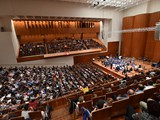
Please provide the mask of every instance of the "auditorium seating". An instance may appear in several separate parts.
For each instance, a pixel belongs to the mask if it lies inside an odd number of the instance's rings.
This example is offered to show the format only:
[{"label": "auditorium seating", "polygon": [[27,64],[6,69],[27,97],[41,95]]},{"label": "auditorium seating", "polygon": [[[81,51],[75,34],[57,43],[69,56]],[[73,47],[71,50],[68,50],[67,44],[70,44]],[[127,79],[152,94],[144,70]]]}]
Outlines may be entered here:
[{"label": "auditorium seating", "polygon": [[92,120],[111,120],[112,111],[112,107],[108,107],[104,108],[97,110],[92,113]]},{"label": "auditorium seating", "polygon": [[13,117],[15,118],[11,118],[10,120],[25,120],[24,117]]},{"label": "auditorium seating", "polygon": [[36,111],[32,112],[29,112],[29,117],[33,120],[43,120],[43,118],[41,112],[42,111]]},{"label": "auditorium seating", "polygon": [[130,106],[131,104],[134,108],[138,108],[139,106],[139,102],[143,100],[144,100],[144,95],[145,97],[144,93],[139,93],[137,94],[131,95],[129,99]]},{"label": "auditorium seating", "polygon": [[79,111],[79,115],[82,115],[81,110],[82,107],[84,107],[89,110],[91,111],[93,108],[92,104],[92,100],[88,100],[90,101],[83,102],[78,104]]},{"label": "auditorium seating", "polygon": [[80,39],[54,39],[56,40],[34,42],[31,43],[31,42],[20,43],[19,56],[19,57],[32,56],[37,55],[50,54],[66,52],[77,51],[93,49],[101,48],[102,50],[104,47],[104,46],[96,41],[92,39],[88,39],[84,40]]},{"label": "auditorium seating", "polygon": [[111,116],[114,117],[121,115],[124,115],[126,111],[126,109],[129,104],[129,99],[127,98],[122,100],[116,101],[114,101],[112,105],[112,112]]}]

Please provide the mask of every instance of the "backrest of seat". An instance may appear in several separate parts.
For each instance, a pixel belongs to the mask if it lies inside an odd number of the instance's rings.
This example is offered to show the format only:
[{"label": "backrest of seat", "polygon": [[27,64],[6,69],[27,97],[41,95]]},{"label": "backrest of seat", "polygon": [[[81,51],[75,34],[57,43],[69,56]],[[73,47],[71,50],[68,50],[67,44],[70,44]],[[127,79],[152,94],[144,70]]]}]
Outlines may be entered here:
[{"label": "backrest of seat", "polygon": [[93,93],[96,94],[98,96],[102,96],[103,95],[103,91],[101,90],[97,91]]},{"label": "backrest of seat", "polygon": [[32,112],[29,112],[29,117],[33,120],[39,120],[43,119],[41,112],[42,111],[36,111]]},{"label": "backrest of seat", "polygon": [[114,92],[106,93],[106,98],[111,97],[113,97],[113,95],[117,95],[117,92],[116,91],[112,91]]},{"label": "backrest of seat", "polygon": [[85,101],[88,101],[92,99],[92,94],[88,94],[83,96]]},{"label": "backrest of seat", "polygon": [[10,111],[9,116],[13,116],[16,117],[21,116],[21,114],[22,110],[17,110],[12,112],[11,113]]},{"label": "backrest of seat", "polygon": [[129,103],[129,99],[127,98],[125,98],[125,99],[113,102],[112,107],[112,117],[114,117],[125,114],[126,113],[126,109]]},{"label": "backrest of seat", "polygon": [[13,117],[15,118],[11,118],[10,120],[25,120],[24,117]]},{"label": "backrest of seat", "polygon": [[143,95],[144,97],[144,93],[140,93],[132,95],[129,97],[129,104],[133,106],[134,108],[138,108],[139,106],[139,102],[143,100],[144,99]]},{"label": "backrest of seat", "polygon": [[117,95],[127,93],[128,88],[126,87],[127,88],[119,89],[117,91]]},{"label": "backrest of seat", "polygon": [[107,107],[105,108],[104,108],[97,110],[93,112],[92,113],[92,120],[111,120],[111,112],[112,114],[111,108],[113,107]]},{"label": "backrest of seat", "polygon": [[146,99],[151,98],[153,97],[153,93],[157,91],[157,89],[155,88],[149,88],[151,89],[144,90],[144,100],[148,100]]}]

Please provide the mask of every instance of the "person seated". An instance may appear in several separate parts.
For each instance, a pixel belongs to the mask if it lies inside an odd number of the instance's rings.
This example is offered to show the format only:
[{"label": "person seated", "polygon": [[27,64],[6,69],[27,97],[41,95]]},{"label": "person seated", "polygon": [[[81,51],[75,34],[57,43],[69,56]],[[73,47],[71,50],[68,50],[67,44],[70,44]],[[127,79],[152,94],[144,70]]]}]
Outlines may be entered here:
[{"label": "person seated", "polygon": [[136,113],[132,115],[132,118],[135,120],[159,120],[160,118],[160,104],[157,102],[153,100],[148,100],[146,105],[147,109],[147,110],[140,113]]},{"label": "person seated", "polygon": [[32,107],[34,109],[36,109],[38,104],[38,100],[33,99],[35,98],[30,98],[29,107],[29,108]]},{"label": "person seated", "polygon": [[143,84],[138,84],[138,86],[136,90],[135,91],[136,94],[141,93],[143,93],[144,89],[145,88]]},{"label": "person seated", "polygon": [[80,90],[85,94],[90,91],[89,90],[89,89],[87,85],[82,86],[84,87],[80,87]]},{"label": "person seated", "polygon": [[127,94],[121,94],[117,96],[117,100],[122,100],[129,97],[129,96],[134,94],[136,92],[132,89],[129,89],[127,92]]},{"label": "person seated", "polygon": [[28,109],[28,105],[26,104],[23,108],[22,113],[21,111],[21,116],[24,117],[25,120],[31,120],[28,113],[33,111],[29,110]]},{"label": "person seated", "polygon": [[107,106],[112,106],[113,101],[114,102],[113,98],[109,97],[106,99]]},{"label": "person seated", "polygon": [[84,98],[85,97],[81,96],[78,98],[78,102],[76,104],[76,111],[79,112],[79,107],[77,106],[81,103],[85,102]]},{"label": "person seated", "polygon": [[126,87],[126,80],[121,80],[119,86],[120,89],[122,89]]},{"label": "person seated", "polygon": [[111,87],[107,87],[109,88],[106,88],[106,92],[108,93],[112,92],[112,88]]},{"label": "person seated", "polygon": [[160,79],[157,79],[155,84],[153,85],[159,85],[160,83]]},{"label": "person seated", "polygon": [[97,109],[101,109],[106,106],[106,101],[102,99],[99,99],[97,102],[95,109],[96,108]]},{"label": "person seated", "polygon": [[147,84],[144,89],[144,90],[148,90],[149,89],[154,88],[153,83],[153,81],[152,80],[148,80]]}]

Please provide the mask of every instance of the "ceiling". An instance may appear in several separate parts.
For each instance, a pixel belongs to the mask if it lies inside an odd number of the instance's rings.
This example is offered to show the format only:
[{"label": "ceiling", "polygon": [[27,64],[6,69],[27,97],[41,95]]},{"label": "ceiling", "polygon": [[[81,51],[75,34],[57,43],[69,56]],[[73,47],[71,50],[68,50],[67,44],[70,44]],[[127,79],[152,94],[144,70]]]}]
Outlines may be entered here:
[{"label": "ceiling", "polygon": [[[108,7],[113,8],[118,11],[121,11],[132,7],[137,5],[142,4],[151,0],[51,0],[49,1],[64,2],[68,3],[83,4],[88,5],[88,7],[91,7],[97,9],[101,9],[106,8]],[[101,21],[105,18],[92,18],[76,17],[63,17],[55,16],[57,17],[53,16],[12,16],[12,19],[15,20],[67,20],[74,21],[72,20],[89,21]]]},{"label": "ceiling", "polygon": [[55,1],[66,2],[79,3],[83,4],[87,4],[91,7],[98,8],[113,7],[117,9],[115,10],[122,10],[127,9],[134,6],[145,3],[146,2],[151,1],[149,0],[53,0]]}]

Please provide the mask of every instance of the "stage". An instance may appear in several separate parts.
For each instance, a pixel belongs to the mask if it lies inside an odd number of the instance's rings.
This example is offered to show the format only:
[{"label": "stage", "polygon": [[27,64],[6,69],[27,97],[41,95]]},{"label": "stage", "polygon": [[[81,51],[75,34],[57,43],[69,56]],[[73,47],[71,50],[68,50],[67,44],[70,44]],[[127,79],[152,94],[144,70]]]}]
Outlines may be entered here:
[{"label": "stage", "polygon": [[[117,71],[119,72],[115,71],[115,68],[112,68],[111,70],[110,66],[104,66],[101,61],[102,60],[97,60],[93,61],[94,66],[95,65],[104,71],[114,76],[115,77],[120,78],[120,79],[126,76],[123,74],[122,75],[122,71]],[[150,70],[156,69],[154,67],[153,68],[149,62],[145,62],[141,60],[135,60],[134,62],[136,65],[137,66],[141,65],[144,73]],[[127,71],[127,75],[130,77],[134,76],[136,74],[141,74],[137,72],[133,70],[134,71],[128,72]],[[129,69],[131,66],[128,66]]]}]

